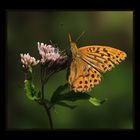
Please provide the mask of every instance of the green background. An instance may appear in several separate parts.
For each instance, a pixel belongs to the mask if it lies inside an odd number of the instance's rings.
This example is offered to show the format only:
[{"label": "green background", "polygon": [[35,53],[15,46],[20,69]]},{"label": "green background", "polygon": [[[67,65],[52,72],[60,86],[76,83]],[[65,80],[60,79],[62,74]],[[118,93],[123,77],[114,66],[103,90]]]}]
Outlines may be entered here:
[{"label": "green background", "polygon": [[[27,99],[24,93],[24,74],[21,67],[20,58],[20,53],[28,53],[32,56],[39,58],[37,47],[37,41],[49,44],[49,39],[62,50],[66,49],[69,45],[67,33],[71,33],[73,39],[76,39],[85,30],[85,34],[80,39],[77,44],[80,47],[87,45],[105,45],[114,47],[124,51],[127,53],[127,59],[110,71],[102,75],[102,82],[94,88],[92,94],[98,99],[102,99],[106,98],[108,99],[104,104],[99,107],[94,106],[86,100],[82,100],[70,103],[78,106],[73,110],[60,106],[56,106],[52,113],[54,128],[61,129],[129,129],[133,129],[133,67],[132,63],[133,55],[133,11],[58,11],[40,10],[36,11],[30,10],[9,10],[6,12],[7,30],[7,72],[8,76],[7,80],[6,109],[6,127],[9,129],[44,129],[49,128],[47,115],[44,109],[36,103]],[[52,93],[57,87],[66,83],[66,70],[64,70],[52,76],[48,82],[45,88],[47,92],[47,98],[50,98]],[[39,75],[39,65],[33,69],[35,74],[34,80],[35,84],[40,88]]]}]

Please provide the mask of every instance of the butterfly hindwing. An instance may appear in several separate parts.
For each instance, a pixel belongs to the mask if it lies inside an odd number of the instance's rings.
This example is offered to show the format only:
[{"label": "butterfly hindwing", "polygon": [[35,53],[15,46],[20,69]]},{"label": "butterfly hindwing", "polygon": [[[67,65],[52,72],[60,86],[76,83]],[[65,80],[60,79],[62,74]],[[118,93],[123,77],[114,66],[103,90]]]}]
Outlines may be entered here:
[{"label": "butterfly hindwing", "polygon": [[95,84],[98,84],[99,83],[101,79],[100,80],[101,75],[100,74],[97,70],[87,63],[82,60],[82,59],[77,57],[77,58],[74,59],[71,64],[70,69],[69,82],[71,89],[75,91],[76,92],[89,92],[91,88],[93,88]]}]

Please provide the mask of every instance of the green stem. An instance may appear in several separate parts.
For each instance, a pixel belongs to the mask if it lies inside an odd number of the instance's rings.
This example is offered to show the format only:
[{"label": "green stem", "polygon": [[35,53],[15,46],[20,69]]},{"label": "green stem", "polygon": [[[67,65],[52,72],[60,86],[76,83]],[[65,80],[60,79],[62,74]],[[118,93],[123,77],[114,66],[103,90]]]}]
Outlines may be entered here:
[{"label": "green stem", "polygon": [[51,129],[53,129],[52,117],[51,116],[50,108],[49,108],[47,100],[44,99],[44,82],[43,78],[44,72],[42,66],[41,69],[41,94],[42,92],[41,103],[40,101],[41,105],[43,105],[45,109],[49,119],[49,124]]},{"label": "green stem", "polygon": [[44,100],[44,68],[45,67],[41,66],[41,92],[42,94],[41,99]]},{"label": "green stem", "polygon": [[43,102],[43,105],[45,109],[49,119],[49,124],[51,129],[53,129],[53,125],[52,120],[51,113],[48,106],[47,107],[47,103]]},{"label": "green stem", "polygon": [[43,102],[44,98],[44,83],[42,83],[41,89],[42,93],[42,97],[41,97]]},{"label": "green stem", "polygon": [[51,129],[53,129],[53,125],[52,120],[50,109],[48,105],[47,100],[44,99],[44,84],[42,84],[42,98],[40,104],[44,106],[45,109],[49,119],[49,124]]}]

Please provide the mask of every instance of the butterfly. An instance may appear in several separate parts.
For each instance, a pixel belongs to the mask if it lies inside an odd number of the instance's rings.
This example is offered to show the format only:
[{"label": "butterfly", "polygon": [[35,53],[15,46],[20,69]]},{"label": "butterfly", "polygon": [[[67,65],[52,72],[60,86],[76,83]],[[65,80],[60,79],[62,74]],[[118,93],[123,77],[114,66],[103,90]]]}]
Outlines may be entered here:
[{"label": "butterfly", "polygon": [[68,78],[68,82],[70,86],[70,89],[74,91],[75,92],[89,92],[96,85],[100,83],[101,79],[101,74],[99,73],[109,71],[114,67],[114,64],[118,64],[127,57],[127,54],[124,52],[118,49],[107,46],[102,46],[96,45],[86,46],[79,48],[77,48],[76,42],[72,41],[70,34],[69,35],[70,49],[72,56],[71,55],[72,58],[70,66],[70,73]]}]

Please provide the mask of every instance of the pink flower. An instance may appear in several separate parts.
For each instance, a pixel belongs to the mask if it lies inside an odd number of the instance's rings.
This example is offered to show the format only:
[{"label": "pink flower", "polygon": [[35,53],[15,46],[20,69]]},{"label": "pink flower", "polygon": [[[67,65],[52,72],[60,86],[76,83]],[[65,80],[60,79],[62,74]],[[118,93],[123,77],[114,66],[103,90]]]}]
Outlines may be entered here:
[{"label": "pink flower", "polygon": [[22,67],[24,68],[28,68],[30,65],[33,66],[37,65],[39,62],[39,60],[37,60],[33,57],[30,56],[28,52],[27,54],[20,54],[21,58]]},{"label": "pink flower", "polygon": [[54,48],[52,45],[48,45],[43,43],[39,43],[38,41],[38,47],[39,53],[41,56],[41,62],[42,64],[46,62],[54,62],[61,58],[59,51],[59,49],[58,48]]}]

